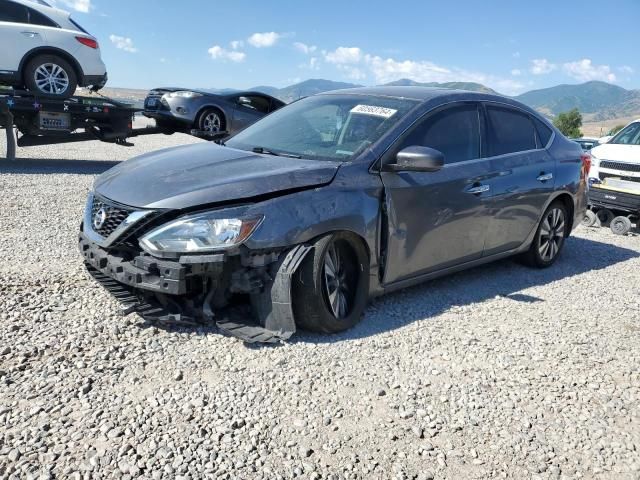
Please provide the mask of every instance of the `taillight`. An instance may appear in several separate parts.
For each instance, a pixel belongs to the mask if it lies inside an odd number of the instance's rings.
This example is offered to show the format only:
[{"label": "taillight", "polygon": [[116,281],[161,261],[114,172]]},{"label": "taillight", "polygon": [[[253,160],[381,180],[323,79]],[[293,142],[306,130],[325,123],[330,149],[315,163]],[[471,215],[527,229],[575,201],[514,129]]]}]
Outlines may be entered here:
[{"label": "taillight", "polygon": [[82,44],[89,47],[94,49],[98,49],[98,43],[95,39],[87,37],[77,36],[76,35],[76,40]]},{"label": "taillight", "polygon": [[587,178],[591,167],[592,159],[591,155],[587,153],[585,153],[581,155],[582,168],[581,169],[581,177],[582,179]]}]

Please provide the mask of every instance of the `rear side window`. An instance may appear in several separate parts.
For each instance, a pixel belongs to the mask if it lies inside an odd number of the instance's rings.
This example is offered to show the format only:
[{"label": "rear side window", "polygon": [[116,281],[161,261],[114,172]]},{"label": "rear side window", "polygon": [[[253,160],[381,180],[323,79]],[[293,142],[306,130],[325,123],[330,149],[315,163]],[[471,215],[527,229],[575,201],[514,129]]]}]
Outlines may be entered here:
[{"label": "rear side window", "polygon": [[494,156],[536,149],[536,135],[533,123],[531,119],[527,114],[507,108],[487,106],[488,121],[488,156]]},{"label": "rear side window", "polygon": [[546,147],[550,139],[552,134],[552,130],[548,126],[538,119],[534,117],[532,117],[541,143],[540,147],[542,148]]},{"label": "rear side window", "polygon": [[464,105],[447,109],[430,116],[415,128],[402,142],[401,149],[411,146],[425,146],[441,151],[445,156],[445,163],[449,164],[480,158],[480,127],[478,106],[474,105]]},{"label": "rear side window", "polygon": [[21,23],[28,23],[28,18],[27,7],[16,3],[5,0],[0,0],[0,22]]},{"label": "rear side window", "polygon": [[35,10],[28,8],[29,23],[35,25],[50,27],[58,27],[58,25],[46,16]]}]

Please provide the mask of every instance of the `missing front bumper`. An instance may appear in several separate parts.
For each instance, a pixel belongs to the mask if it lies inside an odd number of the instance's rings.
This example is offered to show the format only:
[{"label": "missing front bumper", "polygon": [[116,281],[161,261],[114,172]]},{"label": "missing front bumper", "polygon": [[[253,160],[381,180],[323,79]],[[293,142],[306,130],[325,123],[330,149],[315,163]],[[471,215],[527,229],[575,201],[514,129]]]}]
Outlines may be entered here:
[{"label": "missing front bumper", "polygon": [[[219,329],[248,343],[276,343],[289,339],[296,330],[291,297],[291,281],[296,270],[312,247],[305,245],[299,245],[287,251],[265,255],[250,256],[246,259],[227,260],[224,254],[183,258],[178,261],[161,260],[143,254],[130,259],[108,252],[93,243],[81,234],[79,244],[88,272],[112,294],[122,304],[122,314],[138,313],[145,321],[166,325],[194,326],[214,323]],[[249,295],[252,315],[247,314],[248,309],[221,307],[221,299],[230,292]]]}]

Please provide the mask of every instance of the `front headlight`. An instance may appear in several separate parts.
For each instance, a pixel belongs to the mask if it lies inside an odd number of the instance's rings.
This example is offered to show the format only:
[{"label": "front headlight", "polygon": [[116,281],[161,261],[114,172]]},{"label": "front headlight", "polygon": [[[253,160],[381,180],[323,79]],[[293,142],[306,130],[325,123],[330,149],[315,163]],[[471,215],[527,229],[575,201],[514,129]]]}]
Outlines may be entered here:
[{"label": "front headlight", "polygon": [[200,214],[179,218],[151,231],[140,239],[140,246],[146,251],[153,255],[164,256],[168,254],[209,252],[217,250],[227,249],[241,244],[252,234],[262,221],[264,217],[232,218],[219,218],[219,211]]},{"label": "front headlight", "polygon": [[167,94],[164,94],[169,98],[195,98],[203,96],[203,94],[197,92],[189,91],[178,91],[174,92],[171,92]]}]

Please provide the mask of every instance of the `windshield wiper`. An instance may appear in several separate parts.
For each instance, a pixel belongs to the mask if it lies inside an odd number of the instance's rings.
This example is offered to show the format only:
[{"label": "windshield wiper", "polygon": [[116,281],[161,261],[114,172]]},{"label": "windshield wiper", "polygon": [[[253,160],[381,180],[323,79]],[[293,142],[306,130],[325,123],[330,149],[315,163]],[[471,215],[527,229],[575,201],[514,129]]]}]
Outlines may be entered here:
[{"label": "windshield wiper", "polygon": [[302,157],[298,155],[288,153],[280,152],[276,152],[266,148],[262,147],[254,147],[253,149],[252,147],[252,152],[260,154],[265,154],[270,155],[290,158],[301,159]]}]

